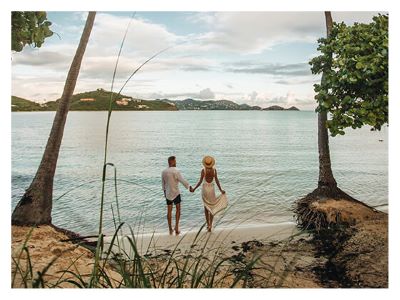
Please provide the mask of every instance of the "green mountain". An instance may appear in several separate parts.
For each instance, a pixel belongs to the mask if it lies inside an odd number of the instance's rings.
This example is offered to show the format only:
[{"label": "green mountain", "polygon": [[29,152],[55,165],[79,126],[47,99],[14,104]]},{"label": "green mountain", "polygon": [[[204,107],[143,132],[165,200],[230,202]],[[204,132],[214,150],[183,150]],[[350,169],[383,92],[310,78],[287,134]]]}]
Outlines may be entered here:
[{"label": "green mountain", "polygon": [[26,99],[14,96],[12,96],[11,99],[11,110],[14,111],[39,111],[43,110],[43,109],[40,104],[36,103],[37,102],[30,101]]},{"label": "green mountain", "polygon": [[[108,110],[109,106],[109,101],[111,96],[111,92],[102,89],[98,89],[95,91],[86,92],[73,95],[70,106],[70,110],[75,111],[89,110],[90,111],[99,111]],[[113,110],[128,110],[126,111],[137,110],[145,111],[152,110],[178,110],[175,106],[162,101],[156,101],[137,99],[125,95],[121,95],[116,98],[115,92],[114,95]],[[48,110],[56,110],[59,99],[58,100],[45,103]]]},{"label": "green mountain", "polygon": [[[111,96],[111,92],[102,89],[98,89],[95,91],[86,92],[73,95],[71,100],[70,109],[72,111],[101,111],[108,110],[109,106],[109,101]],[[177,109],[175,105],[161,101],[153,100],[155,101],[138,99],[129,96],[121,95],[115,99],[115,93],[114,95],[113,110],[124,110],[129,111],[136,110],[140,111],[161,110],[169,110],[173,111]],[[18,97],[12,96],[12,111],[55,111],[58,106],[59,99],[47,102],[41,105],[35,102],[24,99]]]},{"label": "green mountain", "polygon": [[[114,93],[113,111],[136,111],[167,110],[171,111],[182,110],[300,110],[293,106],[287,109],[276,105],[262,109],[258,106],[251,106],[247,104],[238,104],[232,101],[226,100],[209,100],[205,101],[192,99],[178,100],[161,99],[149,100],[138,99],[125,95],[121,95],[116,98]],[[97,89],[96,91],[92,91],[76,94],[72,96],[70,107],[70,111],[103,111],[108,110],[111,92],[103,89]],[[12,95],[12,111],[55,111],[58,106],[59,99],[55,101],[51,101],[41,104],[18,97]]]},{"label": "green mountain", "polygon": [[234,102],[227,100],[210,100],[206,101],[190,99],[180,100],[174,100],[162,99],[161,101],[174,104],[180,110],[261,110],[260,106],[252,106],[245,104],[240,105]]}]

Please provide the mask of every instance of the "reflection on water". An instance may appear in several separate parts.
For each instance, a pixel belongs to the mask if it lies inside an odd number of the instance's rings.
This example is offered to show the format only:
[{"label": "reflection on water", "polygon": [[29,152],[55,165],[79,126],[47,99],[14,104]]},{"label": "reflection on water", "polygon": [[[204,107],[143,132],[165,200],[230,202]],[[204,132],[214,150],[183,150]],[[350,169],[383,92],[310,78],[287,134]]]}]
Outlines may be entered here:
[{"label": "reflection on water", "polygon": [[[166,158],[171,155],[177,156],[178,167],[189,182],[194,186],[200,175],[202,157],[207,154],[215,157],[221,183],[230,200],[230,207],[220,222],[221,226],[285,222],[293,220],[291,209],[293,201],[313,190],[316,186],[318,175],[318,165],[316,116],[313,112],[245,111],[182,111],[178,112],[112,112],[110,133],[109,160],[117,167],[119,205],[122,221],[136,227],[144,223],[146,232],[166,227],[166,210],[160,180],[160,172],[167,166]],[[70,112],[68,118],[55,179],[54,190],[53,222],[59,226],[89,234],[96,233],[99,212],[106,112]],[[355,197],[372,205],[387,203],[388,191],[388,131],[386,127],[380,132],[372,132],[367,128],[348,131],[345,135],[330,139],[333,170],[340,187]],[[31,181],[41,158],[52,122],[54,112],[37,113],[12,113],[12,209]],[[182,189],[182,210],[181,225],[184,230],[203,223],[203,211],[199,189],[194,195]],[[116,214],[113,173],[110,169],[107,183],[105,213],[105,225],[108,232],[113,229],[111,204]]]}]

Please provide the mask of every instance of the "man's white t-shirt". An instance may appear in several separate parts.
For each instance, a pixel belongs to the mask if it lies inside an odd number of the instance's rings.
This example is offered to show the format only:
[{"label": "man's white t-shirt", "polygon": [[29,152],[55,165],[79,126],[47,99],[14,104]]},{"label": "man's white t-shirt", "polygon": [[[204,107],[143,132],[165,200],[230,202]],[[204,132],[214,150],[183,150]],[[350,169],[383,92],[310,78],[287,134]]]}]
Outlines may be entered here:
[{"label": "man's white t-shirt", "polygon": [[183,177],[180,171],[175,167],[169,167],[163,171],[162,174],[162,187],[164,192],[165,190],[166,198],[171,201],[175,199],[180,193],[179,187],[178,186],[179,182],[183,184],[187,190],[189,188],[189,184]]}]

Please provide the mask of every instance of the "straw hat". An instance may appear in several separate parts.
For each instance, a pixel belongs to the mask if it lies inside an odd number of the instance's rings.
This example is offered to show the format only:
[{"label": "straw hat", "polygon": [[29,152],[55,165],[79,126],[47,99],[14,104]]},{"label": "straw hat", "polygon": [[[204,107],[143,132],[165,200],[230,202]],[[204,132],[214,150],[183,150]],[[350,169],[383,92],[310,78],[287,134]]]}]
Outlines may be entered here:
[{"label": "straw hat", "polygon": [[215,159],[211,156],[205,156],[202,161],[203,166],[207,168],[212,168],[215,164]]}]

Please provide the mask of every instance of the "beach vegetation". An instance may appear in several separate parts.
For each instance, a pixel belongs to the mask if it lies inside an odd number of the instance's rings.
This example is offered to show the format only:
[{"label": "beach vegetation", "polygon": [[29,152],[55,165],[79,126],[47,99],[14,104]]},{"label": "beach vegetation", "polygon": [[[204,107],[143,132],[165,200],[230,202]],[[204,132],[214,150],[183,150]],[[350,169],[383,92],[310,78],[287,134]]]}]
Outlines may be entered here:
[{"label": "beach vegetation", "polygon": [[47,18],[47,13],[44,11],[13,11],[11,15],[11,31],[12,35],[11,42],[11,49],[17,52],[21,52],[26,45],[29,45],[36,48],[40,48],[44,42],[46,38],[53,36],[53,32],[49,27],[53,24]]},{"label": "beach vegetation", "polygon": [[379,15],[373,17],[373,21],[369,24],[357,23],[348,26],[343,22],[333,24],[328,37],[319,39],[318,50],[321,54],[310,61],[311,69],[313,74],[323,73],[323,79],[320,84],[315,84],[316,99],[318,104],[317,111],[322,112],[327,111],[330,115],[330,119],[325,123],[332,136],[345,134],[344,129],[349,128],[356,129],[368,124],[372,130],[380,130],[383,125],[388,123],[388,57],[389,53],[388,44],[388,15]]},{"label": "beach vegetation", "polygon": [[[366,204],[354,198],[339,188],[333,174],[330,155],[328,127],[333,135],[344,134],[343,128],[350,126],[354,128],[359,127],[365,123],[379,129],[387,119],[387,73],[380,68],[387,68],[387,61],[380,66],[373,66],[375,62],[370,62],[374,74],[370,73],[362,75],[361,64],[367,68],[368,61],[375,55],[379,56],[377,62],[385,59],[382,52],[376,54],[374,44],[367,39],[372,39],[383,43],[381,50],[387,45],[387,34],[385,37],[385,26],[387,28],[387,16],[374,17],[374,22],[367,26],[356,24],[351,27],[342,24],[334,24],[331,12],[325,11],[325,17],[327,37],[319,40],[319,50],[324,54],[311,60],[313,73],[322,73],[321,84],[315,85],[316,97],[318,104],[317,110],[318,116],[318,135],[319,173],[318,186],[313,192],[296,201],[294,209],[299,227],[305,229],[313,228],[319,230],[332,225],[330,222],[326,222],[326,214],[315,209],[314,202],[329,199],[344,199],[352,202],[356,202],[373,210]],[[367,106],[371,108],[371,117],[362,117]],[[353,80],[354,76],[364,77],[357,83]],[[366,91],[377,84],[377,90]],[[333,114],[333,119],[328,121],[328,113]],[[353,118],[346,116],[346,112],[353,114]],[[368,45],[363,42],[363,34]],[[368,88],[364,85],[373,84]],[[382,35],[374,38],[375,34]],[[336,222],[340,223],[340,216]],[[347,119],[345,123],[341,118]]]}]

